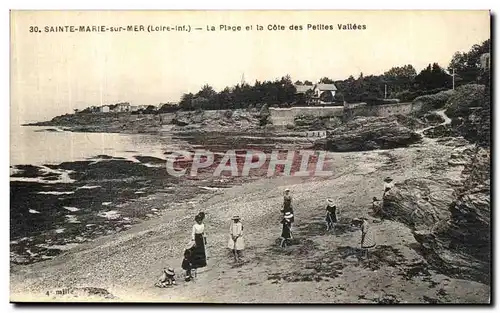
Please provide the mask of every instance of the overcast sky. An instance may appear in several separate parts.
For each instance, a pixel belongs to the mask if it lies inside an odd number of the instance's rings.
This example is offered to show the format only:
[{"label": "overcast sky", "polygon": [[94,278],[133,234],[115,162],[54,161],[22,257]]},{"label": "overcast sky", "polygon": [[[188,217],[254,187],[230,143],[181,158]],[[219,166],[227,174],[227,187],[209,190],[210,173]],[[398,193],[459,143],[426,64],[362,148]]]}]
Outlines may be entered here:
[{"label": "overcast sky", "polygon": [[[335,79],[344,79],[350,76],[380,74],[394,66],[411,64],[419,71],[429,63],[437,62],[446,68],[455,51],[468,51],[472,45],[488,39],[490,35],[490,20],[488,11],[367,11],[279,12],[259,11],[251,12],[207,11],[177,12],[137,11],[29,12],[12,12],[11,21],[11,122],[16,123],[44,120],[85,107],[127,101],[133,104],[154,104],[178,101],[182,93],[198,91],[201,86],[208,83],[218,90],[239,83],[243,74],[247,82],[252,84],[256,80],[271,80],[289,74],[293,80],[316,80],[325,76]],[[90,25],[123,26],[140,25],[188,25],[205,29],[191,32],[45,33],[44,26],[71,25]],[[236,32],[206,32],[207,25],[214,25],[218,29],[220,24],[237,25],[253,25],[253,30]],[[287,26],[310,24],[334,25],[334,30],[289,31]],[[339,31],[336,24],[366,24],[366,30],[353,30]],[[268,24],[285,25],[286,31],[267,31]],[[29,33],[30,26],[38,26],[42,33]],[[265,31],[256,31],[257,23],[264,27]]]}]

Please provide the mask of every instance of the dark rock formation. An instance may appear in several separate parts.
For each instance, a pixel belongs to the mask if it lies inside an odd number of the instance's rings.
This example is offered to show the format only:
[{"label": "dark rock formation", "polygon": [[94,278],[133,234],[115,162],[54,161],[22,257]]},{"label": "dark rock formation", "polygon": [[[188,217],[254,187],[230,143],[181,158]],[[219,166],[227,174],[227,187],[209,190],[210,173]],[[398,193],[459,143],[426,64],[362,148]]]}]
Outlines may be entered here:
[{"label": "dark rock formation", "polygon": [[426,137],[431,138],[453,137],[459,137],[460,133],[457,129],[449,125],[441,125],[425,130],[423,133]]},{"label": "dark rock formation", "polygon": [[398,122],[397,117],[392,116],[390,117],[358,117],[335,129],[328,133],[326,141],[318,142],[318,146],[323,144],[326,150],[342,152],[351,151],[360,151],[380,149],[388,149],[408,146],[421,140],[421,136],[408,128],[403,126]]},{"label": "dark rock formation", "polygon": [[171,120],[171,124],[173,124],[179,126],[185,126],[189,125],[189,122],[187,120],[183,119],[174,118]]},{"label": "dark rock formation", "polygon": [[438,125],[445,122],[445,120],[439,114],[432,112],[425,114],[423,118],[427,125],[432,126]]},{"label": "dark rock formation", "polygon": [[422,245],[420,250],[430,263],[442,272],[456,277],[475,280],[488,284],[490,279],[490,179],[490,168],[489,164],[490,156],[488,148],[487,149],[465,150],[459,154],[452,154],[449,161],[449,166],[465,166],[462,174],[465,178],[461,184],[442,178],[434,177],[410,179],[398,184],[384,196],[382,213],[385,218],[402,222],[413,228],[415,239]]},{"label": "dark rock formation", "polygon": [[438,222],[449,218],[451,214],[448,208],[454,200],[454,196],[455,188],[451,181],[444,179],[416,178],[407,180],[400,184],[398,184],[385,195],[383,203],[382,214],[387,218],[405,223],[417,230],[430,230]]}]

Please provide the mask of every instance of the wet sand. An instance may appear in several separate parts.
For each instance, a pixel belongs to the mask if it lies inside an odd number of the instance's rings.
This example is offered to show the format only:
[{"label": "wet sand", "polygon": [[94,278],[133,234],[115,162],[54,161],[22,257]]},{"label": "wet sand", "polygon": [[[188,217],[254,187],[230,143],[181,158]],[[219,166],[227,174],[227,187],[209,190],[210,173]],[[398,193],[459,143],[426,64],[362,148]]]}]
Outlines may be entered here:
[{"label": "wet sand", "polygon": [[[200,170],[196,177],[184,176],[179,178],[169,175],[166,169],[166,160],[170,151],[164,151],[163,158],[145,155],[138,155],[128,158],[99,155],[87,160],[37,166],[31,165],[19,165],[11,168],[11,181],[10,185],[11,213],[11,263],[22,264],[44,261],[52,258],[78,244],[94,240],[99,237],[128,229],[132,225],[157,216],[164,210],[169,210],[172,205],[187,203],[196,195],[211,193],[219,188],[226,188],[265,176],[267,167],[257,170],[252,170],[250,177],[233,177],[226,172],[221,176],[211,176],[226,149],[236,149],[238,156],[238,167],[241,171],[246,149],[254,149],[267,153],[276,148],[295,148],[301,145],[282,138],[258,137],[235,138],[220,134],[203,135],[194,133],[178,135],[172,144],[186,150],[207,149],[216,153],[214,166]],[[159,203],[147,208],[136,203],[145,203],[159,195],[163,198],[164,203]],[[190,162],[185,162],[184,167],[189,168]]]}]

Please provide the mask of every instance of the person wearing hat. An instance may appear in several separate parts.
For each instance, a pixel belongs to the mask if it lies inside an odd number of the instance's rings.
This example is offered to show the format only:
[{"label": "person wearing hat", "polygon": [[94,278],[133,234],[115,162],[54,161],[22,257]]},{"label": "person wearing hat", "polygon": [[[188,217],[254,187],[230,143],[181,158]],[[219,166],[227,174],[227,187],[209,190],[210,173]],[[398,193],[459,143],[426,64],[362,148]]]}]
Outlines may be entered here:
[{"label": "person wearing hat", "polygon": [[386,177],[384,180],[384,191],[383,195],[385,196],[385,195],[388,191],[394,187],[393,179],[389,177]]},{"label": "person wearing hat", "polygon": [[194,241],[194,244],[192,256],[192,265],[193,269],[203,268],[207,265],[206,256],[205,245],[206,247],[206,241],[205,226],[203,223],[203,217],[199,213],[195,218],[195,223],[192,228],[192,236],[191,240]]},{"label": "person wearing hat", "polygon": [[[282,208],[281,213],[285,214],[288,212],[292,214],[292,217],[294,213],[292,203],[292,198],[290,194],[290,189],[286,188],[288,189],[285,189],[284,196],[283,204]],[[293,224],[294,220],[294,219],[293,216],[291,221]]]},{"label": "person wearing hat", "polygon": [[184,256],[181,267],[185,272],[185,281],[190,281],[192,278],[192,269],[193,271],[192,262],[192,257],[194,246],[194,241],[190,241],[185,248],[184,255]]},{"label": "person wearing hat", "polygon": [[171,286],[176,285],[175,274],[174,269],[170,267],[168,268],[163,269],[162,275],[159,280],[155,285],[157,287],[163,288]]},{"label": "person wearing hat", "polygon": [[200,219],[201,219],[202,223],[204,220],[206,215],[205,212],[200,212],[195,216]]},{"label": "person wearing hat", "polygon": [[352,225],[355,226],[360,227],[362,235],[361,238],[361,242],[360,244],[366,258],[368,259],[368,250],[375,247],[376,245],[374,233],[366,218],[357,218],[352,221]]},{"label": "person wearing hat", "polygon": [[289,240],[293,238],[291,230],[291,226],[293,217],[293,215],[291,212],[287,212],[284,216],[281,223],[283,224],[282,228],[281,239],[282,239],[280,245],[282,248],[286,247],[287,243],[289,242]]},{"label": "person wearing hat", "polygon": [[234,256],[236,262],[238,262],[244,249],[243,226],[240,220],[239,216],[236,215],[232,217],[232,224],[231,224],[228,244],[228,248],[233,252]]},{"label": "person wearing hat", "polygon": [[335,205],[333,204],[333,200],[329,199],[327,199],[327,203],[326,210],[327,211],[325,220],[327,225],[327,231],[332,230],[335,234],[335,226],[338,222],[338,217],[339,211]]}]

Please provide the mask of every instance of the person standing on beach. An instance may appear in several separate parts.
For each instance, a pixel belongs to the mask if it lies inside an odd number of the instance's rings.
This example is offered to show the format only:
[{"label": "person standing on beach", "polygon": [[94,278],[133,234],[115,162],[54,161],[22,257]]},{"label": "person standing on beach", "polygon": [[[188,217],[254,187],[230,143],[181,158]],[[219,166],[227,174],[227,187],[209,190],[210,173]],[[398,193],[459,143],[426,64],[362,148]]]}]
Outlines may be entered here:
[{"label": "person standing on beach", "polygon": [[205,226],[203,223],[203,218],[198,214],[195,218],[195,223],[192,228],[192,241],[194,241],[194,247],[192,257],[192,267],[195,271],[199,268],[203,268],[207,265],[205,248],[206,244],[206,239]]},{"label": "person standing on beach", "polygon": [[366,218],[358,218],[353,220],[353,225],[360,227],[361,231],[361,242],[360,244],[363,251],[364,257],[368,258],[368,250],[374,248],[376,245],[375,238],[373,230],[368,222]]},{"label": "person standing on beach", "polygon": [[285,248],[289,242],[289,240],[293,238],[291,230],[291,226],[292,222],[291,221],[293,218],[293,214],[289,212],[287,212],[281,222],[283,226],[282,227],[281,240],[280,247]]},{"label": "person standing on beach", "polygon": [[327,231],[332,230],[335,235],[335,227],[338,222],[338,217],[339,211],[338,211],[336,206],[333,204],[333,200],[329,199],[327,199],[327,203],[326,210],[327,212],[325,220],[327,225]]},{"label": "person standing on beach", "polygon": [[[206,217],[206,213],[202,211],[197,214],[197,217],[201,220],[202,224],[206,224],[204,222]],[[207,247],[205,245],[205,251],[207,261],[209,259],[209,255]]]},{"label": "person standing on beach", "polygon": [[240,216],[235,215],[232,219],[233,223],[231,224],[230,231],[230,237],[228,243],[228,248],[234,253],[235,262],[239,262],[242,252],[244,249],[243,226],[240,220]]},{"label": "person standing on beach", "polygon": [[283,215],[283,216],[287,213],[291,213],[292,215],[292,219],[291,221],[293,224],[294,220],[294,216],[293,218],[294,212],[292,204],[292,198],[290,194],[290,189],[286,188],[288,189],[285,189],[284,196],[283,204],[281,212]]},{"label": "person standing on beach", "polygon": [[185,272],[185,281],[188,282],[192,279],[192,268],[193,270],[192,263],[192,258],[194,245],[194,241],[189,241],[191,242],[185,247],[184,256],[181,267]]}]

